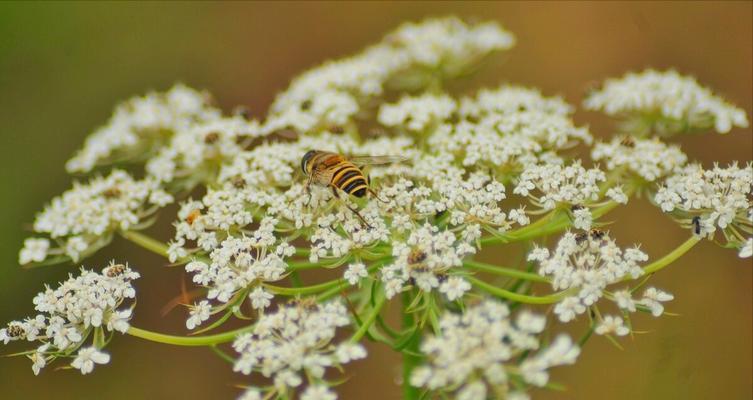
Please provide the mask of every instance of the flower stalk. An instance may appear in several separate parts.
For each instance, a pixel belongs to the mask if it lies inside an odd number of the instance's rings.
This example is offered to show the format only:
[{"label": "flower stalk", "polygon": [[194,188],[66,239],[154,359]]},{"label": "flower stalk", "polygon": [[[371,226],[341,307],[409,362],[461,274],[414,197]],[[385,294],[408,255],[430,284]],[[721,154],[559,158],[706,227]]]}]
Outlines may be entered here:
[{"label": "flower stalk", "polygon": [[361,339],[369,330],[376,320],[380,313],[387,300],[383,293],[381,292],[376,294],[376,299],[375,303],[362,323],[357,331],[353,335],[350,340],[355,343],[361,340]]},{"label": "flower stalk", "polygon": [[693,235],[672,251],[661,258],[647,265],[643,269],[645,274],[653,274],[668,266],[678,259],[699,243],[701,239],[699,236]]},{"label": "flower stalk", "polygon": [[468,281],[473,285],[486,292],[497,297],[515,302],[527,304],[539,304],[539,305],[556,303],[575,293],[573,290],[567,290],[544,296],[534,296],[517,293],[499,288],[474,277],[467,277]]},{"label": "flower stalk", "polygon": [[180,346],[196,347],[199,346],[214,346],[225,343],[232,342],[239,335],[253,330],[255,326],[253,324],[234,330],[216,334],[203,336],[178,336],[149,331],[131,326],[126,333],[132,336],[158,343]]},{"label": "flower stalk", "polygon": [[168,258],[168,246],[162,242],[155,239],[138,231],[130,230],[124,230],[119,232],[122,237],[141,247],[165,258]]},{"label": "flower stalk", "polygon": [[[420,352],[420,334],[413,334],[408,340],[408,342],[402,350],[402,391],[404,400],[418,400],[420,397],[420,389],[411,385],[411,377],[415,368],[420,364],[421,359],[418,355]],[[403,292],[401,297],[402,301],[402,328],[404,332],[408,332],[418,328],[413,312],[409,312],[413,299],[410,292]]]},{"label": "flower stalk", "polygon": [[534,273],[527,272],[512,268],[502,267],[476,261],[468,260],[464,262],[464,266],[474,270],[486,272],[497,275],[503,276],[535,282],[546,283],[551,283],[550,279],[544,276]]}]

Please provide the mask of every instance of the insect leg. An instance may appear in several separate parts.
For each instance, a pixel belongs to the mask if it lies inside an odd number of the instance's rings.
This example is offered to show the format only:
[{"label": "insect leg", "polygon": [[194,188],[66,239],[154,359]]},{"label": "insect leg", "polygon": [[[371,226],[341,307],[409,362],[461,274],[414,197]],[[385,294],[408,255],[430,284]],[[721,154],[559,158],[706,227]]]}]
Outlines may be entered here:
[{"label": "insect leg", "polygon": [[357,210],[346,204],[345,204],[347,208],[351,210],[363,223],[367,228],[371,229],[372,227],[361,215]]},{"label": "insect leg", "polygon": [[342,201],[344,205],[356,215],[363,223],[368,229],[372,228],[370,224],[364,219],[358,211],[350,206],[342,200],[337,192],[337,188],[333,185],[330,185],[331,189],[334,195],[338,200]]},{"label": "insect leg", "polygon": [[305,192],[308,196],[308,200],[306,204],[309,206],[312,198],[312,195],[310,191],[310,185],[312,181],[312,177],[310,176],[309,176],[304,187],[304,190]]},{"label": "insect leg", "polygon": [[373,195],[377,200],[383,203],[387,203],[388,202],[384,200],[379,197],[375,191],[370,188],[367,188],[367,191]]},{"label": "insect leg", "polygon": [[370,175],[366,175],[367,185],[367,191],[373,195],[376,199],[383,203],[387,203],[387,202],[383,200],[377,195],[375,191],[370,188],[371,184],[371,182]]}]

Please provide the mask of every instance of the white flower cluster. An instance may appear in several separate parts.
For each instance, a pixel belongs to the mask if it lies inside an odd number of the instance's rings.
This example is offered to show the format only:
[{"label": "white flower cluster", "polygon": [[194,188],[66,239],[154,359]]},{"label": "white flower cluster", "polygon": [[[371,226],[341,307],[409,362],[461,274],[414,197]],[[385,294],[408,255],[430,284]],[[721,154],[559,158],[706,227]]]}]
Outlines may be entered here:
[{"label": "white flower cluster", "polygon": [[349,264],[344,273],[343,278],[348,281],[352,285],[356,285],[363,279],[368,277],[369,275],[365,265],[361,262],[357,262]]},{"label": "white flower cluster", "polygon": [[262,126],[263,132],[272,132],[291,127],[301,132],[330,129],[332,125],[341,126],[348,124],[370,99],[381,94],[387,89],[419,88],[431,84],[433,79],[457,76],[491,52],[510,48],[514,43],[513,35],[493,23],[470,25],[456,18],[444,18],[406,24],[390,34],[381,42],[354,56],[326,63],[302,74],[291,83],[290,87],[276,98],[268,118]]},{"label": "white flower cluster", "polygon": [[459,114],[461,120],[456,123],[450,122],[440,125],[437,131],[429,139],[432,148],[452,154],[465,166],[472,166],[486,164],[496,167],[519,164],[525,166],[539,162],[560,163],[559,157],[553,152],[566,149],[580,142],[590,144],[592,139],[587,129],[576,127],[568,115],[572,108],[560,98],[548,98],[533,90],[514,86],[503,86],[494,91],[482,90],[474,98],[461,98]]},{"label": "white flower cluster", "polygon": [[232,159],[256,138],[263,135],[258,122],[248,119],[241,115],[223,116],[220,110],[211,106],[208,94],[199,92],[182,85],[177,85],[165,93],[154,93],[132,99],[118,106],[108,124],[90,136],[84,147],[67,165],[69,172],[88,172],[98,165],[110,164],[120,161],[146,161],[145,169],[149,178],[165,185],[179,179],[181,185],[175,185],[174,191],[191,188],[198,183],[212,182],[222,164]]},{"label": "white flower cluster", "polygon": [[219,116],[190,124],[174,134],[169,142],[152,158],[147,162],[145,167],[148,175],[162,182],[171,182],[177,178],[187,179],[197,181],[212,181],[221,164],[230,160],[241,152],[248,143],[255,138],[261,136],[258,122],[254,120],[249,120],[239,115],[229,117]]},{"label": "white flower cluster", "polygon": [[446,94],[438,95],[427,93],[419,96],[407,96],[402,98],[395,104],[386,103],[381,105],[378,114],[378,120],[382,125],[390,127],[399,126],[404,126],[407,130],[415,132],[421,132],[430,127],[449,118],[457,110],[457,102]]},{"label": "white flower cluster", "polygon": [[648,256],[637,248],[630,248],[623,251],[606,232],[595,230],[589,232],[577,233],[567,232],[559,241],[553,253],[545,248],[538,248],[529,253],[528,260],[537,262],[540,266],[539,273],[544,276],[552,276],[552,287],[556,290],[571,290],[573,294],[565,298],[555,306],[554,311],[562,322],[568,322],[584,312],[601,298],[609,285],[620,282],[625,279],[636,279],[642,275],[643,271],[639,264],[647,260]]},{"label": "white flower cluster", "polygon": [[[343,224],[350,237],[338,242],[335,248],[354,247],[349,242],[365,244],[384,238],[383,222],[376,221],[378,209],[376,202],[370,202],[361,213],[369,222],[373,229],[362,229],[360,221],[345,206],[348,197],[341,194],[342,201],[334,201],[331,190],[315,186],[311,187],[310,193],[304,193],[304,180],[300,175],[300,162],[303,155],[311,149],[322,149],[348,154],[405,154],[412,141],[408,138],[403,137],[372,140],[359,145],[348,138],[326,133],[315,137],[304,136],[294,142],[263,144],[241,154],[221,170],[219,178],[222,189],[214,195],[233,200],[233,207],[241,207],[227,214],[229,218],[240,213],[244,218],[250,218],[249,210],[258,210],[257,215],[273,216],[279,220],[279,224],[300,229],[315,225],[321,228],[318,236],[334,234],[329,228]],[[331,250],[329,241],[324,237],[317,243],[323,246],[321,255],[315,250],[314,256],[324,256]],[[371,171],[375,177],[380,173],[379,168]],[[238,224],[228,220],[229,225]]]},{"label": "white flower cluster", "polygon": [[528,398],[525,393],[509,387],[510,375],[518,375],[526,383],[537,386],[544,386],[548,381],[547,369],[560,365],[574,364],[580,349],[566,336],[558,336],[553,343],[533,356],[527,356],[518,369],[515,359],[530,351],[538,350],[540,346],[538,335],[543,332],[546,322],[544,317],[524,311],[519,313],[514,323],[510,319],[510,313],[507,305],[491,300],[485,300],[481,303],[470,307],[461,315],[448,312],[443,315],[439,323],[440,333],[435,336],[429,336],[421,343],[421,351],[427,356],[427,364],[415,369],[410,381],[413,386],[424,387],[430,390],[454,393],[455,398],[467,400],[480,400],[488,398],[506,398],[523,399]]},{"label": "white flower cluster", "polygon": [[393,251],[394,261],[381,269],[381,278],[385,285],[385,291],[387,298],[391,298],[402,291],[403,287],[408,284],[414,285],[423,291],[428,292],[437,287],[451,301],[461,298],[472,286],[460,276],[450,276],[450,269],[457,267],[462,267],[462,258],[475,253],[476,248],[467,242],[457,239],[454,233],[448,230],[441,231],[438,227],[426,224],[411,232],[406,241],[393,243]]},{"label": "white flower cluster", "polygon": [[[192,274],[194,283],[208,288],[207,300],[215,300],[223,304],[232,303],[236,305],[243,300],[243,296],[248,295],[254,309],[262,310],[271,304],[272,295],[260,287],[261,283],[282,280],[287,268],[284,258],[292,255],[295,249],[285,242],[278,242],[273,232],[277,221],[269,216],[260,222],[258,229],[241,232],[239,236],[228,236],[218,239],[216,232],[222,232],[215,225],[217,220],[212,221],[213,215],[209,212],[207,215],[194,217],[191,222],[183,221],[189,226],[178,233],[179,241],[172,244],[176,256],[184,256],[182,234],[188,234],[189,239],[197,237],[190,235],[197,229],[192,225],[201,225],[203,230],[199,242],[209,249],[209,260],[193,260],[186,265],[185,270]],[[191,315],[186,324],[191,330],[210,317],[209,301],[203,301],[193,307]],[[187,208],[191,210],[192,202],[184,205],[183,214]],[[205,230],[210,227],[219,231]],[[222,304],[219,309],[226,308]]]},{"label": "white flower cluster", "polygon": [[[233,369],[246,375],[256,372],[273,380],[273,386],[275,391],[289,398],[290,391],[301,387],[305,379],[310,380],[309,385],[316,386],[315,382],[322,382],[327,368],[338,368],[342,365],[366,357],[366,349],[360,345],[348,342],[333,344],[337,329],[350,325],[347,308],[338,301],[321,304],[310,303],[306,300],[282,306],[275,312],[267,314],[261,317],[252,332],[238,336],[232,346],[240,355]],[[259,393],[259,389],[251,388],[249,393]],[[313,390],[309,395],[322,389],[309,389],[305,392]]]},{"label": "white flower cluster", "polygon": [[614,334],[618,336],[627,336],[630,332],[630,328],[624,324],[623,318],[616,316],[606,315],[600,323],[595,327],[594,332],[599,335],[605,335]]},{"label": "white flower cluster", "polygon": [[623,168],[647,181],[652,182],[671,174],[683,167],[687,161],[687,157],[677,145],[667,145],[657,138],[651,139],[635,139],[628,137],[616,137],[610,142],[595,143],[590,157],[595,161],[604,161],[608,170]]},{"label": "white flower cluster", "polygon": [[661,316],[664,312],[664,307],[662,303],[670,301],[674,299],[674,296],[666,292],[660,290],[653,287],[649,287],[644,291],[641,299],[637,300],[632,298],[632,291],[626,290],[621,290],[614,293],[614,300],[619,308],[624,312],[634,312],[638,309],[637,306],[641,306],[646,307],[647,311],[656,317]]},{"label": "white flower cluster", "polygon": [[702,86],[692,77],[684,76],[673,70],[663,72],[649,69],[639,73],[629,73],[618,79],[608,79],[602,89],[591,93],[583,104],[587,109],[600,110],[611,116],[638,117],[644,126],[631,126],[635,129],[642,129],[646,133],[668,134],[686,131],[690,129],[704,129],[713,128],[720,133],[728,133],[734,126],[744,128],[749,126],[745,112],[712,93],[709,89]]},{"label": "white flower cluster", "polygon": [[[624,290],[618,291],[613,294],[614,299],[623,314],[627,317],[627,313],[636,311],[639,306],[645,307],[646,311],[651,313],[655,317],[661,316],[664,312],[664,307],[662,303],[672,300],[675,296],[652,287],[645,289],[642,299],[637,300],[633,300],[631,290]],[[611,315],[596,315],[597,323],[594,328],[594,333],[601,335],[609,335],[624,336],[629,335],[632,331],[632,327],[628,324],[626,324],[622,317]]]},{"label": "white flower cluster", "polygon": [[547,370],[553,367],[564,365],[571,365],[575,363],[580,352],[580,348],[573,342],[569,336],[563,335],[558,335],[548,347],[541,351],[531,358],[526,360],[521,363],[520,368],[521,373],[525,381],[536,386],[544,386],[548,381],[549,375]]},{"label": "white flower cluster", "polygon": [[569,165],[551,164],[532,165],[526,168],[520,175],[514,193],[523,196],[528,196],[532,203],[544,210],[551,210],[562,204],[581,206],[598,201],[600,192],[599,183],[605,181],[605,174],[597,168],[586,169],[577,161]]},{"label": "white flower cluster", "polygon": [[37,349],[26,353],[33,363],[32,368],[35,375],[50,362],[59,357],[65,357],[78,350],[78,355],[71,364],[83,374],[91,372],[95,363],[102,364],[109,362],[109,355],[99,351],[104,344],[97,341],[98,334],[94,333],[95,338],[93,347],[82,347],[87,338],[94,330],[124,333],[128,330],[133,308],[119,308],[125,300],[135,298],[135,291],[132,285],[132,281],[139,278],[139,274],[133,271],[126,265],[112,263],[100,273],[82,269],[80,275],[68,279],[55,289],[48,287],[33,299],[35,310],[39,312],[34,318],[28,318],[23,321],[11,321],[5,329],[0,329],[0,341],[7,345],[10,341],[22,340],[41,343]]},{"label": "white flower cluster", "polygon": [[139,181],[133,179],[126,171],[114,170],[106,177],[95,177],[85,184],[74,184],[73,188],[56,197],[37,217],[34,223],[34,233],[48,234],[58,247],[53,249],[49,239],[37,238],[28,239],[19,254],[19,264],[25,264],[44,261],[48,256],[67,256],[75,262],[92,253],[109,242],[112,234],[119,230],[126,230],[138,228],[140,223],[144,223],[158,209],[172,202],[174,197],[162,190],[157,182],[149,179]]},{"label": "white flower cluster", "polygon": [[[570,119],[560,115],[548,114],[532,111],[492,117],[476,122],[464,120],[454,125],[448,124],[440,126],[437,133],[428,139],[433,148],[452,154],[465,166],[471,166],[487,164],[496,167],[519,164],[523,166],[533,165],[540,161],[550,163],[561,163],[560,159],[553,151],[565,149],[580,141],[590,142],[590,136],[585,129],[575,127]],[[516,172],[514,167],[510,172]]]},{"label": "white flower cluster", "polygon": [[209,105],[210,99],[208,95],[182,85],[177,85],[163,93],[150,93],[144,96],[130,99],[117,106],[112,116],[106,125],[100,128],[88,137],[83,148],[67,163],[66,167],[69,172],[89,172],[98,165],[134,157],[142,157],[149,154],[162,145],[175,133],[187,128],[193,123],[218,117],[221,112]]},{"label": "white flower cluster", "polygon": [[[403,293],[416,307],[405,307],[437,331],[419,341],[427,363],[414,371],[408,383],[439,395],[466,400],[493,398],[528,399],[527,388],[547,386],[549,368],[574,363],[581,349],[563,335],[544,345],[546,318],[525,311],[512,318],[508,306],[490,299],[474,304],[470,271],[496,272],[529,281],[550,281],[556,292],[555,316],[565,323],[588,311],[595,334],[624,336],[633,332],[629,313],[641,310],[659,316],[673,296],[650,286],[634,299],[639,286],[612,291],[610,286],[642,276],[647,256],[637,248],[621,249],[608,234],[592,228],[594,215],[628,199],[636,188],[654,194],[654,201],[684,224],[710,236],[718,227],[742,257],[753,254],[753,166],[704,169],[691,163],[677,146],[635,137],[715,127],[721,133],[748,124],[745,113],[717,97],[690,78],[651,70],[610,81],[586,100],[586,107],[625,117],[632,136],[596,143],[590,157],[606,166],[605,171],[568,153],[578,144],[593,145],[589,130],[572,122],[573,107],[559,97],[547,97],[535,89],[506,85],[458,98],[442,91],[442,80],[463,75],[490,53],[512,47],[514,37],[494,23],[471,24],[452,17],[403,25],[380,42],[351,57],[322,64],[301,75],[279,94],[262,122],[214,108],[207,94],[179,85],[164,93],[153,93],[121,103],[108,123],[89,137],[83,149],[67,163],[70,172],[90,172],[101,166],[136,163],[143,180],[116,169],[104,177],[96,176],[55,198],[35,220],[35,236],[27,240],[19,254],[21,264],[40,264],[82,259],[108,243],[116,232],[182,265],[207,295],[190,305],[186,328],[195,329],[222,311],[212,329],[234,314],[240,318],[245,301],[255,310],[253,332],[239,335],[232,346],[240,354],[233,369],[247,375],[255,371],[273,382],[268,387],[249,387],[241,397],[246,400],[273,398],[336,399],[329,370],[366,356],[366,350],[354,340],[365,334],[396,346],[401,341],[380,318],[381,304],[368,311],[369,290],[384,290],[385,301]],[[72,357],[72,366],[85,374],[110,360],[102,350],[113,331],[128,332],[131,310],[121,304],[135,295],[131,282],[139,276],[126,266],[112,264],[100,274],[88,270],[33,299],[39,315],[0,329],[0,341],[40,341],[40,348],[27,352],[36,373],[56,357]],[[539,277],[505,268],[464,262],[485,244],[536,238],[570,226],[584,231],[564,234],[553,251],[536,247],[527,258],[539,264]],[[165,247],[129,231],[144,228],[154,220],[155,212],[180,196],[199,196],[181,200],[173,238]],[[304,293],[327,299],[342,289],[347,302],[359,295],[356,320],[365,324],[350,341],[336,341],[337,329],[351,324],[345,303],[296,298]],[[341,279],[303,287],[298,270],[345,266]],[[615,304],[620,315],[603,315],[596,304],[603,297]],[[311,150],[339,153],[343,159],[303,158]],[[524,301],[534,296],[486,288],[497,296]],[[401,162],[371,165],[360,156],[388,156]],[[272,285],[291,275],[291,287]],[[297,297],[287,305],[273,295]],[[551,213],[531,225],[529,216]],[[310,161],[319,175],[308,179]],[[369,190],[360,191],[361,172]]]},{"label": "white flower cluster", "polygon": [[[484,224],[492,226],[506,228],[513,223],[524,225],[528,223],[527,217],[522,209],[511,210],[508,215],[501,209],[500,202],[506,198],[504,185],[484,171],[470,172],[447,163],[447,159],[436,159],[428,158],[414,163],[418,170],[427,168],[427,172],[432,168],[443,173],[433,173],[421,179],[415,178],[416,184],[401,177],[395,185],[385,187],[382,192],[388,202],[384,208],[386,212],[403,211],[408,215],[393,218],[392,225],[399,232],[411,230],[414,221],[410,221],[410,216],[419,221],[422,217],[436,216],[438,214],[449,213],[449,225],[459,227],[465,226],[469,229],[464,234],[467,241],[472,242],[480,236],[480,229],[476,235],[478,224]],[[424,180],[428,180],[428,187],[424,186]]]},{"label": "white flower cluster", "polygon": [[665,212],[671,212],[681,222],[692,227],[696,234],[712,237],[717,228],[721,229],[728,241],[742,248],[748,239],[742,235],[750,232],[753,225],[753,165],[749,163],[744,167],[732,164],[725,168],[716,165],[708,170],[697,164],[689,165],[666,179],[654,198],[654,202]]},{"label": "white flower cluster", "polygon": [[[266,218],[270,223],[264,235],[273,243],[281,236],[278,232],[293,228],[305,231],[311,247],[311,261],[315,262],[323,258],[337,258],[400,235],[440,213],[448,212],[450,224],[463,228],[482,223],[505,228],[513,223],[527,225],[528,219],[523,209],[515,209],[506,214],[498,204],[505,198],[505,187],[486,172],[478,171],[473,172],[453,165],[453,158],[446,156],[415,155],[409,164],[371,169],[371,175],[380,179],[379,201],[371,201],[358,210],[368,223],[368,228],[346,206],[348,199],[334,200],[331,191],[313,186],[309,194],[304,193],[303,184],[295,175],[302,155],[311,148],[331,148],[331,143],[338,143],[340,152],[352,154],[411,154],[411,139],[404,137],[375,139],[358,145],[344,138],[335,140],[331,134],[324,134],[319,137],[304,136],[296,142],[264,144],[242,153],[220,171],[220,189],[210,189],[201,202],[189,201],[182,206],[176,225],[176,237],[172,247],[173,260],[180,259],[198,250],[212,253],[231,231],[248,236],[259,235],[248,228],[257,218]],[[481,235],[480,227],[465,229],[464,237],[470,244]],[[189,245],[190,241],[196,241],[196,248]]]},{"label": "white flower cluster", "polygon": [[464,97],[460,102],[459,112],[462,116],[480,119],[490,114],[506,115],[524,111],[538,111],[546,114],[569,115],[574,111],[574,107],[569,104],[560,97],[544,97],[539,90],[517,86],[503,85],[493,89],[482,89],[473,97]]}]

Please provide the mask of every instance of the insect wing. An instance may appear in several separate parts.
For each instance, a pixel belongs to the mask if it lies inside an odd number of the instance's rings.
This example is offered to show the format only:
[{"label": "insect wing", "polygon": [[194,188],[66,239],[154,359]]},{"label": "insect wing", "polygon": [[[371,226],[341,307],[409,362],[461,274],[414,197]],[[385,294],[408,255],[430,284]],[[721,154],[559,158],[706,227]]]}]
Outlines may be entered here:
[{"label": "insect wing", "polygon": [[360,165],[381,165],[406,161],[409,158],[401,156],[394,156],[387,155],[383,156],[355,156],[348,159],[352,163]]}]

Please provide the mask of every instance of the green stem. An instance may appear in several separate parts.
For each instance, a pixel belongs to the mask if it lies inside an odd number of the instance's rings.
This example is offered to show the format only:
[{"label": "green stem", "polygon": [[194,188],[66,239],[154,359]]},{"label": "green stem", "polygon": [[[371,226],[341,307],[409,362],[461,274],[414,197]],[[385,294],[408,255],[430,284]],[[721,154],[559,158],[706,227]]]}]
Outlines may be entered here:
[{"label": "green stem", "polygon": [[523,271],[516,269],[498,266],[475,261],[464,261],[464,266],[477,270],[487,272],[494,274],[531,281],[536,282],[548,283],[552,281],[549,278],[533,273]]},{"label": "green stem", "polygon": [[145,330],[131,326],[126,333],[132,336],[159,343],[181,346],[211,346],[224,343],[231,342],[239,335],[253,330],[254,325],[250,325],[238,329],[222,333],[204,336],[194,336],[190,337],[169,335]]},{"label": "green stem", "polygon": [[378,292],[376,296],[376,302],[370,312],[364,320],[360,327],[354,334],[351,338],[350,341],[354,343],[358,342],[368,331],[375,321],[385,303],[386,303],[386,298],[383,291],[377,288]]},{"label": "green stem", "polygon": [[94,346],[98,349],[102,349],[105,345],[105,341],[104,330],[101,326],[94,329],[93,342]]},{"label": "green stem", "polygon": [[[592,217],[595,219],[600,217],[606,214],[620,204],[614,201],[609,201],[608,203],[600,207],[593,209],[591,213],[592,213]],[[632,191],[628,190],[625,195],[630,195]]]},{"label": "green stem", "polygon": [[293,296],[300,295],[304,296],[308,295],[317,294],[336,287],[346,281],[341,278],[335,280],[329,281],[319,284],[308,286],[292,288],[276,286],[268,284],[263,284],[264,287],[274,294],[289,296]]},{"label": "green stem", "polygon": [[120,231],[120,235],[124,238],[140,246],[141,247],[166,258],[168,257],[167,250],[168,252],[168,246],[160,241],[152,238],[137,231]]},{"label": "green stem", "polygon": [[[410,384],[411,376],[415,367],[419,365],[421,360],[416,354],[419,354],[420,338],[420,334],[413,337],[403,350],[402,356],[403,362],[402,386],[403,390],[403,400],[416,400],[420,398],[420,390]],[[402,295],[402,326],[404,332],[415,328],[415,322],[412,314],[407,310],[411,304],[411,292],[404,292]]]},{"label": "green stem", "polygon": [[[345,288],[349,286],[349,282],[343,278],[334,280],[315,285],[295,288],[290,288],[271,285],[267,284],[263,284],[263,286],[275,294],[290,296],[319,294],[318,300],[325,300],[338,293]],[[366,269],[370,274],[387,262],[391,258],[387,257],[376,261]],[[327,296],[324,298],[321,296]]]},{"label": "green stem", "polygon": [[[522,234],[516,234],[507,242],[513,242],[526,241],[535,238],[561,232],[570,227],[572,223],[569,216],[565,213],[563,213],[558,215],[556,219],[549,224],[537,230],[526,232]],[[606,214],[620,204],[613,201],[609,201],[604,205],[591,210],[592,216],[595,220],[596,219]]]},{"label": "green stem", "polygon": [[305,261],[307,262],[288,262],[288,269],[293,271],[313,269],[325,266],[326,264],[319,262],[315,263],[309,262]]},{"label": "green stem", "polygon": [[530,304],[550,304],[555,303],[573,294],[574,290],[567,290],[544,296],[534,296],[521,294],[502,289],[482,281],[474,277],[465,277],[471,284],[492,295],[516,302]]},{"label": "green stem", "polygon": [[[556,233],[563,231],[571,225],[570,217],[565,213],[553,211],[535,222],[529,225],[507,232],[500,236],[489,236],[479,239],[482,245],[498,243],[510,243],[530,240],[531,239]],[[591,212],[594,219],[601,217],[620,204],[612,201],[611,201],[602,206],[595,208]]]},{"label": "green stem", "polygon": [[[554,209],[549,213],[530,224],[506,233],[502,235],[502,238],[506,238],[509,240],[519,236],[524,236],[528,235],[532,232],[536,232],[540,229],[544,228],[549,225],[560,220],[561,219],[566,216],[561,213],[559,209]],[[484,245],[484,240],[482,237],[481,241]]]},{"label": "green stem", "polygon": [[645,274],[652,274],[662,269],[672,263],[687,252],[701,240],[701,237],[693,235],[683,243],[665,256],[643,268]]},{"label": "green stem", "polygon": [[289,276],[291,280],[291,283],[294,288],[299,288],[304,286],[303,282],[300,277],[300,275],[297,270],[293,270]]},{"label": "green stem", "polygon": [[347,281],[341,283],[334,287],[328,290],[323,292],[316,297],[317,302],[323,302],[328,300],[336,296],[342,292],[351,285]]},{"label": "green stem", "polygon": [[230,355],[226,353],[215,345],[212,345],[208,347],[218,356],[222,359],[232,364],[235,362],[235,359]]},{"label": "green stem", "polygon": [[581,338],[578,342],[579,347],[581,347],[581,348],[585,345],[592,335],[595,329],[595,322],[592,316],[590,318],[589,327],[588,329]]}]

